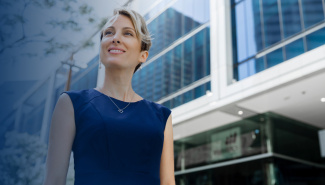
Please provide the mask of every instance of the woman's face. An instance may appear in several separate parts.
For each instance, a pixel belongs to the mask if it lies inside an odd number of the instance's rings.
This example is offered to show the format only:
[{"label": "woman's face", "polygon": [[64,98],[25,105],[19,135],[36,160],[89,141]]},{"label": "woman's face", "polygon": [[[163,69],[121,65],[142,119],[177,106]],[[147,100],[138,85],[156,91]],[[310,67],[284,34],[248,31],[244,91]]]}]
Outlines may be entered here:
[{"label": "woman's face", "polygon": [[103,33],[103,37],[100,46],[101,46],[100,55],[101,62],[107,67],[120,68],[120,69],[125,68],[129,68],[133,71],[136,65],[140,62],[145,62],[148,55],[148,51],[141,51],[141,41],[136,35],[135,29],[130,19],[123,15],[118,15],[116,21],[112,24],[108,24]]}]

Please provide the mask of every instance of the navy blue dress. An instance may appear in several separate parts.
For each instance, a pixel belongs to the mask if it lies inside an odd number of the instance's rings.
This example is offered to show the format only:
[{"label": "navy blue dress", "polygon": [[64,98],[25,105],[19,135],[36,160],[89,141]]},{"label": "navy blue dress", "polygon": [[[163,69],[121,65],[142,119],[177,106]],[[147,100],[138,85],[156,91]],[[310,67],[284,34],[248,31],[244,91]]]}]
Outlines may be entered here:
[{"label": "navy blue dress", "polygon": [[[160,163],[164,139],[164,129],[171,110],[164,106],[154,102],[144,99],[136,102],[131,102],[129,106],[125,109],[123,113],[118,112],[117,108],[111,101],[108,96],[94,89],[86,89],[84,90],[74,90],[61,92],[68,94],[73,104],[75,119],[76,133],[72,148],[74,159],[75,181],[75,185],[160,185]],[[114,102],[121,108],[124,108],[128,103],[111,97]]]}]

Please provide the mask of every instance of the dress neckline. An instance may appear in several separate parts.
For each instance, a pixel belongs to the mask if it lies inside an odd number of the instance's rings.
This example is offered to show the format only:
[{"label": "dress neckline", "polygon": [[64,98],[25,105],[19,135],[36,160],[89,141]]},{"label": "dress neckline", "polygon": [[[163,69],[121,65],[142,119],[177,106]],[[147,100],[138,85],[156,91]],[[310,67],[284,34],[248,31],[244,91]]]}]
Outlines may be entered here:
[{"label": "dress neckline", "polygon": [[114,98],[103,93],[94,88],[92,88],[92,90],[100,94],[108,97],[109,99],[109,97],[115,101],[126,103],[130,103],[133,104],[141,102],[145,100],[144,98],[138,101],[134,102],[127,102]]}]

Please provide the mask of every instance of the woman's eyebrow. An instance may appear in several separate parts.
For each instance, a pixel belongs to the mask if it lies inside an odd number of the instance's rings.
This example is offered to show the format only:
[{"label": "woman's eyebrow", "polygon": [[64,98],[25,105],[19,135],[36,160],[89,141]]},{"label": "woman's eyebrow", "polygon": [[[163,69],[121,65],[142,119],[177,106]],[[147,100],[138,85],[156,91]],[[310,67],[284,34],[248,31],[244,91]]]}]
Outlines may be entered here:
[{"label": "woman's eyebrow", "polygon": [[122,29],[130,29],[134,31],[136,30],[130,27],[125,27]]}]

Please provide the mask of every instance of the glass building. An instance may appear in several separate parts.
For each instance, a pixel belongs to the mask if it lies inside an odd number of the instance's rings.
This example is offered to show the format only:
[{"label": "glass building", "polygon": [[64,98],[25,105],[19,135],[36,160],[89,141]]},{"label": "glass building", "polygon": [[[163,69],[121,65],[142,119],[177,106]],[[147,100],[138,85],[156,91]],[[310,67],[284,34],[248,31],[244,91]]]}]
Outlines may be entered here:
[{"label": "glass building", "polygon": [[156,101],[170,108],[176,107],[204,95],[211,89],[210,84],[210,49],[209,0],[197,1],[179,0],[170,2],[168,7],[162,7],[163,11],[159,14],[154,14],[155,9],[146,14],[149,31],[153,37],[152,46],[150,50],[148,59],[141,70],[137,71],[134,75],[132,83],[135,91],[142,95],[143,97],[152,101]]},{"label": "glass building", "polygon": [[149,52],[149,57],[142,69],[136,72],[132,81],[135,91],[147,99],[158,102],[172,109],[173,113],[175,178],[178,185],[228,184],[325,184],[325,159],[320,154],[320,143],[317,131],[325,128],[324,105],[319,100],[325,93],[325,87],[319,87],[325,77],[325,4],[323,0],[236,0],[204,1],[166,0],[160,2],[145,14],[149,30],[154,38],[152,47]]},{"label": "glass building", "polygon": [[320,0],[231,0],[231,7],[232,38],[233,64],[233,78],[238,81],[281,63],[311,50],[324,44],[325,43],[324,10],[324,1]]}]

